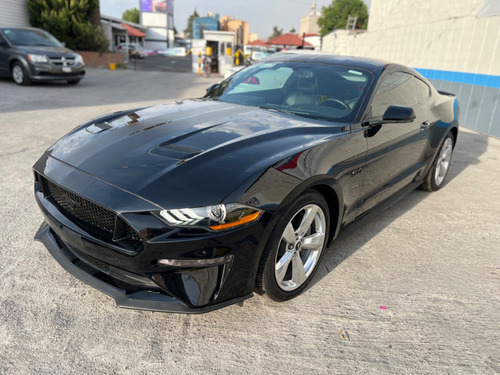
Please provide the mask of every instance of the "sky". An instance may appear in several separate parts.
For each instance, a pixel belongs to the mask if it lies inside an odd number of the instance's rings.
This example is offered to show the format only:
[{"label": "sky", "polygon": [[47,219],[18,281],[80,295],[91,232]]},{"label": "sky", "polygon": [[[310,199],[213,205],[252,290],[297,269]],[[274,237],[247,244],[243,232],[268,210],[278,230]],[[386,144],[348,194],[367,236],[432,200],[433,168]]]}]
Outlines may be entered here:
[{"label": "sky", "polygon": [[[257,33],[260,38],[268,37],[272,34],[272,30],[275,25],[285,33],[289,32],[293,27],[298,33],[300,25],[300,19],[307,14],[314,0],[192,0],[174,0],[174,24],[178,32],[182,32],[186,27],[186,22],[189,16],[196,9],[200,16],[204,16],[209,12],[213,12],[221,17],[225,15],[231,16],[249,22],[249,28],[251,33]],[[120,18],[126,9],[136,8],[140,9],[140,0],[100,0],[101,14]],[[319,9],[323,6],[331,5],[332,0],[315,0]],[[365,3],[369,4],[370,0],[364,0]]]}]

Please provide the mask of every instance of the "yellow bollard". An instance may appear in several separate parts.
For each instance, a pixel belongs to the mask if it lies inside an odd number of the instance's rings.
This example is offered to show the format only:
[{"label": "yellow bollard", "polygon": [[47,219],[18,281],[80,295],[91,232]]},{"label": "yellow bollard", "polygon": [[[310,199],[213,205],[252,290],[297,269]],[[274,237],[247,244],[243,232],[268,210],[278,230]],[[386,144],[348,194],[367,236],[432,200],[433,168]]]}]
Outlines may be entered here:
[{"label": "yellow bollard", "polygon": [[109,63],[109,69],[112,71],[116,70],[116,64],[114,63]]},{"label": "yellow bollard", "polygon": [[198,75],[201,75],[201,50],[198,55]]}]

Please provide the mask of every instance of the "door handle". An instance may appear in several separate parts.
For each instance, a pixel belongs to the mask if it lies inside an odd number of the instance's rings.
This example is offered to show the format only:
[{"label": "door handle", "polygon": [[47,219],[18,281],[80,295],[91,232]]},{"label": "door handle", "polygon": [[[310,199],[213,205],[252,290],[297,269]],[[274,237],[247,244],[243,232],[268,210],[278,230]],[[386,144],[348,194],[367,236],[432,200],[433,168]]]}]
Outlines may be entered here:
[{"label": "door handle", "polygon": [[428,128],[431,124],[430,122],[426,120],[427,121],[422,122],[420,126],[421,130]]}]

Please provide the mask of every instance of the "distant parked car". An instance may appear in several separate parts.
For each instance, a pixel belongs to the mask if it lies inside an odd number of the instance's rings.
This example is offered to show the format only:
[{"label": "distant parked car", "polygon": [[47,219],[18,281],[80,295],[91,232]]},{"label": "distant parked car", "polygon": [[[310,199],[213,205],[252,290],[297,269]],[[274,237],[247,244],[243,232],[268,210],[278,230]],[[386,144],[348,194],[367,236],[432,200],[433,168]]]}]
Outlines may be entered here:
[{"label": "distant parked car", "polygon": [[120,43],[116,48],[117,51],[128,51],[129,55],[130,56],[139,58],[143,58],[154,53],[152,52],[154,51],[145,49],[144,47],[137,43]]},{"label": "distant parked car", "polygon": [[0,76],[10,76],[19,85],[28,85],[33,81],[42,81],[65,80],[71,84],[77,84],[85,75],[85,66],[82,56],[67,48],[53,36],[44,30],[33,28],[16,28],[0,27]]}]

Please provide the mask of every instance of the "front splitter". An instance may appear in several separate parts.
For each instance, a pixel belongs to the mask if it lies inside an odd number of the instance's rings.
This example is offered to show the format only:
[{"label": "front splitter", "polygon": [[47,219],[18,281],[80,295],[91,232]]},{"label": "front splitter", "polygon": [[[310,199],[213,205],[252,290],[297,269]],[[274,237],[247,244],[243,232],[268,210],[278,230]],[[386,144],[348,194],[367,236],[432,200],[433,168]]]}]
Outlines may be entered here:
[{"label": "front splitter", "polygon": [[163,312],[195,314],[205,313],[225,307],[234,304],[239,303],[253,296],[253,294],[221,302],[217,304],[194,308],[188,306],[174,298],[158,292],[149,291],[145,290],[128,293],[124,290],[116,287],[101,280],[76,265],[70,258],[73,253],[60,241],[63,246],[60,246],[54,235],[48,223],[44,221],[35,235],[35,240],[41,241],[60,265],[67,271],[82,281],[113,298],[119,307]]}]

